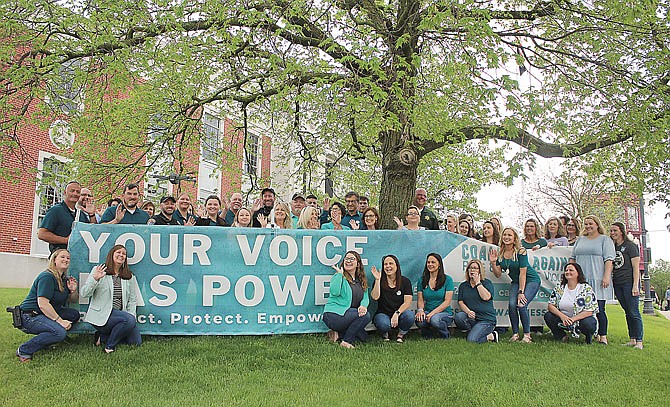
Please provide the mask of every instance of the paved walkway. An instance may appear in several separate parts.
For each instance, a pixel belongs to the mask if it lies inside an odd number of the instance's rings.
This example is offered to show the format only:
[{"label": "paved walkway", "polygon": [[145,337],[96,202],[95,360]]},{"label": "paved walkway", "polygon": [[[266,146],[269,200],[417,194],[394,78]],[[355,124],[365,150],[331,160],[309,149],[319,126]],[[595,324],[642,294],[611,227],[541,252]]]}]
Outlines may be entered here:
[{"label": "paved walkway", "polygon": [[670,319],[670,311],[659,311],[660,313],[668,319]]}]

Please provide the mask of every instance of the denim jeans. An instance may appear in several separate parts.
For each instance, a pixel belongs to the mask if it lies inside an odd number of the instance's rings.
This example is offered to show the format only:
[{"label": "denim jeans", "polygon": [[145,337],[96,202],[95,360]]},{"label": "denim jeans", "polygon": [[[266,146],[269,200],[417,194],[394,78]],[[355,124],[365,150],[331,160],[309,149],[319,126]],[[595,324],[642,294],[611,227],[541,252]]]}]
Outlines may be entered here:
[{"label": "denim jeans", "polygon": [[340,338],[344,341],[353,344],[357,341],[365,341],[368,336],[365,330],[365,328],[371,319],[369,313],[359,317],[357,308],[349,308],[343,316],[332,312],[324,312],[323,317],[323,321],[328,328],[338,332]]},{"label": "denim jeans", "polygon": [[512,283],[510,287],[509,302],[509,317],[513,334],[519,334],[519,320],[520,318],[524,334],[530,333],[530,316],[527,308],[536,295],[540,287],[540,282],[526,282],[524,294],[528,302],[522,307],[518,307],[518,297],[519,283]]},{"label": "denim jeans", "polygon": [[[67,331],[58,323],[42,314],[35,316],[23,312],[22,317],[23,330],[27,333],[37,335],[32,338],[21,345],[18,351],[21,356],[30,357],[36,352],[54,343],[62,342],[66,337]],[[55,310],[60,317],[73,323],[77,322],[80,317],[79,311],[69,308],[56,308]]]},{"label": "denim jeans", "polygon": [[476,321],[475,319],[469,318],[465,312],[457,312],[454,317],[454,322],[459,329],[468,331],[467,338],[467,342],[484,343],[488,342],[487,336],[494,331],[496,325],[489,322],[483,321]]},{"label": "denim jeans", "polygon": [[632,296],[632,283],[627,283],[625,284],[614,284],[614,292],[619,302],[625,313],[629,338],[639,341],[643,341],[643,324],[639,309],[639,296]]},{"label": "denim jeans", "polygon": [[440,334],[442,338],[446,339],[450,337],[448,327],[453,321],[452,315],[446,312],[441,312],[436,314],[431,317],[430,322],[425,321],[421,322],[417,321],[416,324],[421,330],[422,336],[426,338],[432,337],[431,327],[437,329]]},{"label": "denim jeans", "polygon": [[[567,335],[566,329],[558,325],[561,323],[561,318],[549,312],[544,313],[544,321],[551,331],[555,340],[560,340]],[[592,343],[592,338],[595,331],[597,322],[595,317],[591,316],[578,321],[578,327],[576,328],[576,332],[584,334],[586,338],[586,343],[588,344]]]},{"label": "denim jeans", "polygon": [[598,311],[596,316],[598,323],[598,335],[605,336],[607,335],[608,327],[608,321],[605,309],[606,304],[606,300],[597,300],[598,304]]},{"label": "denim jeans", "polygon": [[[398,318],[398,327],[399,334],[404,335],[409,331],[414,322],[415,317],[415,313],[411,310],[408,309],[401,314]],[[383,335],[387,333],[392,329],[391,324],[391,317],[383,313],[377,313],[374,317],[373,322],[377,329],[379,333]]]},{"label": "denim jeans", "polygon": [[140,345],[142,341],[136,321],[136,317],[127,312],[115,309],[112,309],[111,313],[105,325],[101,326],[93,326],[101,335],[101,341],[104,342],[107,349],[115,349],[116,345],[120,343],[124,343],[132,345]]}]

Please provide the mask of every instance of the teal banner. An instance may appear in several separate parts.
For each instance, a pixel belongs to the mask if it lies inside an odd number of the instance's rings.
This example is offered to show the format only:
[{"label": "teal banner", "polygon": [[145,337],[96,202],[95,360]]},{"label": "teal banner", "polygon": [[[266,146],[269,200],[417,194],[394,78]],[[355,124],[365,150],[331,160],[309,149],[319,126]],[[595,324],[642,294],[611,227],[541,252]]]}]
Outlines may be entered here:
[{"label": "teal banner", "polygon": [[[387,254],[394,254],[399,258],[403,274],[415,285],[423,270],[427,253],[437,252],[444,258],[445,270],[454,280],[456,288],[464,278],[464,265],[472,258],[479,258],[489,267],[487,255],[489,245],[445,231],[337,231],[135,225],[90,225],[77,222],[70,237],[69,248],[71,255],[70,273],[83,285],[93,267],[104,262],[109,250],[116,244],[123,244],[128,252],[128,263],[138,282],[138,299],[137,318],[143,334],[166,335],[244,335],[325,332],[327,327],[320,321],[323,305],[327,302],[329,281],[334,272],[331,266],[340,262],[346,251],[355,250],[361,255],[371,284],[370,266],[381,268],[381,258]],[[531,305],[532,322],[540,326],[548,294],[557,281],[559,272],[569,256],[569,249],[553,248],[532,253],[531,260],[543,277],[543,288]],[[494,298],[500,326],[509,326],[507,315],[508,277],[504,275],[498,280],[489,272],[486,276],[493,281],[496,288]],[[85,315],[88,305],[88,299],[80,298],[80,311]],[[374,312],[375,306],[372,302],[369,312]],[[455,292],[453,306],[457,308]]]}]

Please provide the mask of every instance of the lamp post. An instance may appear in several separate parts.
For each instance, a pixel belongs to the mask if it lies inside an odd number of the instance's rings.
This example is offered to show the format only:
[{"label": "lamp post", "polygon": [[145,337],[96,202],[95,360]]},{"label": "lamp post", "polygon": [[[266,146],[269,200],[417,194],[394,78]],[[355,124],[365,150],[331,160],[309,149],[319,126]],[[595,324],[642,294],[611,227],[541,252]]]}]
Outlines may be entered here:
[{"label": "lamp post", "polygon": [[653,301],[651,297],[649,269],[648,269],[651,262],[651,250],[647,246],[647,232],[645,223],[644,204],[644,199],[641,194],[639,201],[640,210],[641,228],[640,240],[643,252],[643,273],[641,278],[645,294],[643,310],[643,314],[654,314]]}]

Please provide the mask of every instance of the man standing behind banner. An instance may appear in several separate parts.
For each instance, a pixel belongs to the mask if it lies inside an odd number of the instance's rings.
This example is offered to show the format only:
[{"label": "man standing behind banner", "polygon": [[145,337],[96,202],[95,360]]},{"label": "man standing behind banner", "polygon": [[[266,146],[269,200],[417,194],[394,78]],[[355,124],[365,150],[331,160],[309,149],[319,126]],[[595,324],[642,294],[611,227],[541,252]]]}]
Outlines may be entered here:
[{"label": "man standing behind banner", "polygon": [[226,224],[231,225],[235,222],[235,218],[237,213],[243,204],[243,198],[242,193],[236,192],[231,195],[229,202],[225,202],[227,205],[228,209],[226,212],[224,217]]},{"label": "man standing behind banner", "polygon": [[37,234],[38,239],[42,240],[49,243],[49,249],[52,254],[58,249],[65,249],[67,246],[73,223],[75,221],[77,212],[79,212],[79,222],[89,223],[89,214],[84,211],[77,211],[76,206],[80,198],[81,188],[80,184],[76,181],[69,181],[65,188],[64,199],[60,204],[52,206],[46,213]]},{"label": "man standing behind banner", "polygon": [[275,192],[272,188],[266,187],[261,192],[261,201],[263,206],[261,207],[253,213],[252,222],[253,227],[261,228],[262,226],[258,218],[260,214],[268,219],[274,207],[276,196]]},{"label": "man standing behind banner", "polygon": [[124,187],[121,204],[117,206],[108,208],[103,214],[101,219],[101,223],[114,224],[147,224],[150,217],[148,213],[136,206],[139,200],[139,186],[133,182]]},{"label": "man standing behind banner", "polygon": [[415,195],[414,204],[420,211],[421,219],[419,225],[426,229],[433,230],[439,230],[439,222],[434,212],[425,206],[427,201],[427,191],[422,188],[416,188]]},{"label": "man standing behind banner", "polygon": [[177,221],[173,215],[176,207],[176,199],[172,196],[165,196],[160,199],[160,212],[152,217],[149,222],[149,224],[160,225],[179,225],[178,221]]}]

